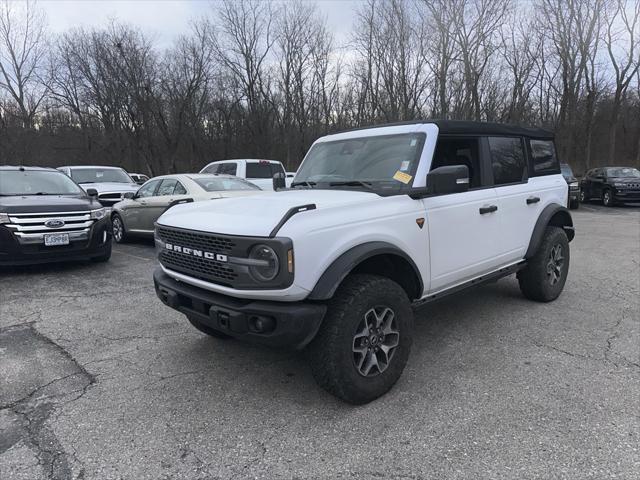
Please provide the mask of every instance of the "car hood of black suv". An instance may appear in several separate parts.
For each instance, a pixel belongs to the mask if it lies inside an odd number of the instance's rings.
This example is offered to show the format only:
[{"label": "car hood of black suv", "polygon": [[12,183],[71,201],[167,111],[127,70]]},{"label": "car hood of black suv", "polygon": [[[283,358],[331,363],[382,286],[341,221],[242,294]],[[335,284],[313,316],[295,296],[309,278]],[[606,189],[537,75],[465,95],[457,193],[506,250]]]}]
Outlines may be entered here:
[{"label": "car hood of black suv", "polygon": [[0,213],[33,213],[64,212],[83,211],[101,209],[102,205],[92,197],[79,194],[80,195],[18,195],[0,196]]}]

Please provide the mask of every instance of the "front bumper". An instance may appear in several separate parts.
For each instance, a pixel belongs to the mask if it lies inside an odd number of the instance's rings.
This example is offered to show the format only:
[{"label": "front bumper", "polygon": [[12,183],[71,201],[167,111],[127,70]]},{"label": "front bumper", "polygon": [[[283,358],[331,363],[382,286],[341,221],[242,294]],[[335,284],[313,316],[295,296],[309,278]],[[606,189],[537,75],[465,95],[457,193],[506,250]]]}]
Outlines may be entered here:
[{"label": "front bumper", "polygon": [[[156,294],[164,304],[188,316],[213,329],[237,338],[274,347],[285,347],[301,349],[311,341],[319,329],[326,310],[326,305],[320,303],[298,302],[258,301],[240,299],[212,292],[177,281],[165,274],[160,267],[153,273]],[[272,327],[264,332],[259,329],[259,321]]]},{"label": "front bumper", "polygon": [[616,189],[613,196],[615,202],[623,203],[627,202],[632,203],[640,202],[640,190],[620,190]]},{"label": "front bumper", "polygon": [[51,247],[44,246],[43,240],[39,241],[34,237],[27,240],[20,239],[7,228],[0,224],[0,266],[10,266],[84,260],[105,255],[111,247],[111,222],[107,217],[94,223],[86,236],[70,233],[70,245]]}]

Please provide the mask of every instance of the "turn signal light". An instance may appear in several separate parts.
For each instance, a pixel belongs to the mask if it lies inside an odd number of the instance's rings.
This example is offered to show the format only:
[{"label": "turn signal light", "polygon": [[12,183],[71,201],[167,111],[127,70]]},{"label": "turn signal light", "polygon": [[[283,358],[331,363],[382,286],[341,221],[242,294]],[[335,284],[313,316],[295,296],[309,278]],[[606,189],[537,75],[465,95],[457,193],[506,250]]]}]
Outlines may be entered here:
[{"label": "turn signal light", "polygon": [[287,253],[287,265],[288,271],[289,273],[293,273],[293,267],[294,269],[293,260],[293,251],[291,248]]}]

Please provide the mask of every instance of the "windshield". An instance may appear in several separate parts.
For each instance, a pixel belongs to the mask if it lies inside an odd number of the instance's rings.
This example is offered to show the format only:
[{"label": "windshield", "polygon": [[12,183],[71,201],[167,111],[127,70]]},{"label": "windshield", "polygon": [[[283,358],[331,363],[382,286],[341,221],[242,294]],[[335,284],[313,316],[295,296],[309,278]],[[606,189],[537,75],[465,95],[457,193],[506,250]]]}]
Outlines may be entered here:
[{"label": "windshield", "polygon": [[640,178],[640,170],[633,168],[628,168],[625,167],[621,168],[607,168],[607,177],[621,177],[636,178]]},{"label": "windshield", "polygon": [[571,168],[568,164],[561,164],[561,172],[563,176],[568,177],[572,177],[574,176]]},{"label": "windshield", "polygon": [[375,136],[316,143],[310,150],[296,175],[292,185],[313,186],[320,188],[349,187],[368,188],[380,193],[399,193],[409,188],[409,184],[415,174],[425,137],[425,133],[409,133],[394,135]]},{"label": "windshield", "polygon": [[0,195],[7,196],[38,195],[73,195],[84,194],[84,191],[79,187],[68,177],[64,174],[57,171],[35,170],[27,170],[23,171],[15,170],[4,170],[0,172]]},{"label": "windshield", "polygon": [[73,168],[71,171],[71,178],[79,184],[86,183],[103,183],[107,182],[124,183],[135,183],[124,170],[117,168]]},{"label": "windshield", "polygon": [[244,180],[238,178],[228,177],[217,177],[213,176],[209,178],[194,178],[193,180],[206,191],[209,192],[231,190],[262,190],[257,186]]}]

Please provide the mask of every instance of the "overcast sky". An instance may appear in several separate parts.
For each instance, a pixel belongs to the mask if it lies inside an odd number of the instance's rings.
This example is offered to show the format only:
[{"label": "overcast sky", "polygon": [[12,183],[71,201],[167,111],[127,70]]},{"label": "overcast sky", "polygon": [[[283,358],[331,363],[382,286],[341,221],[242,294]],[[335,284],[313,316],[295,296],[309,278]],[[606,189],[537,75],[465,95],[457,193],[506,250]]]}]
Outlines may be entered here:
[{"label": "overcast sky", "polygon": [[[38,5],[46,11],[50,29],[56,33],[63,32],[75,26],[105,26],[109,19],[115,18],[138,26],[156,39],[158,46],[163,47],[171,45],[173,39],[180,34],[188,32],[190,20],[198,17],[210,11],[214,2],[201,0],[41,0]],[[348,39],[351,29],[354,9],[359,0],[320,0],[316,2],[321,13],[327,16],[328,24],[339,42]]]}]

